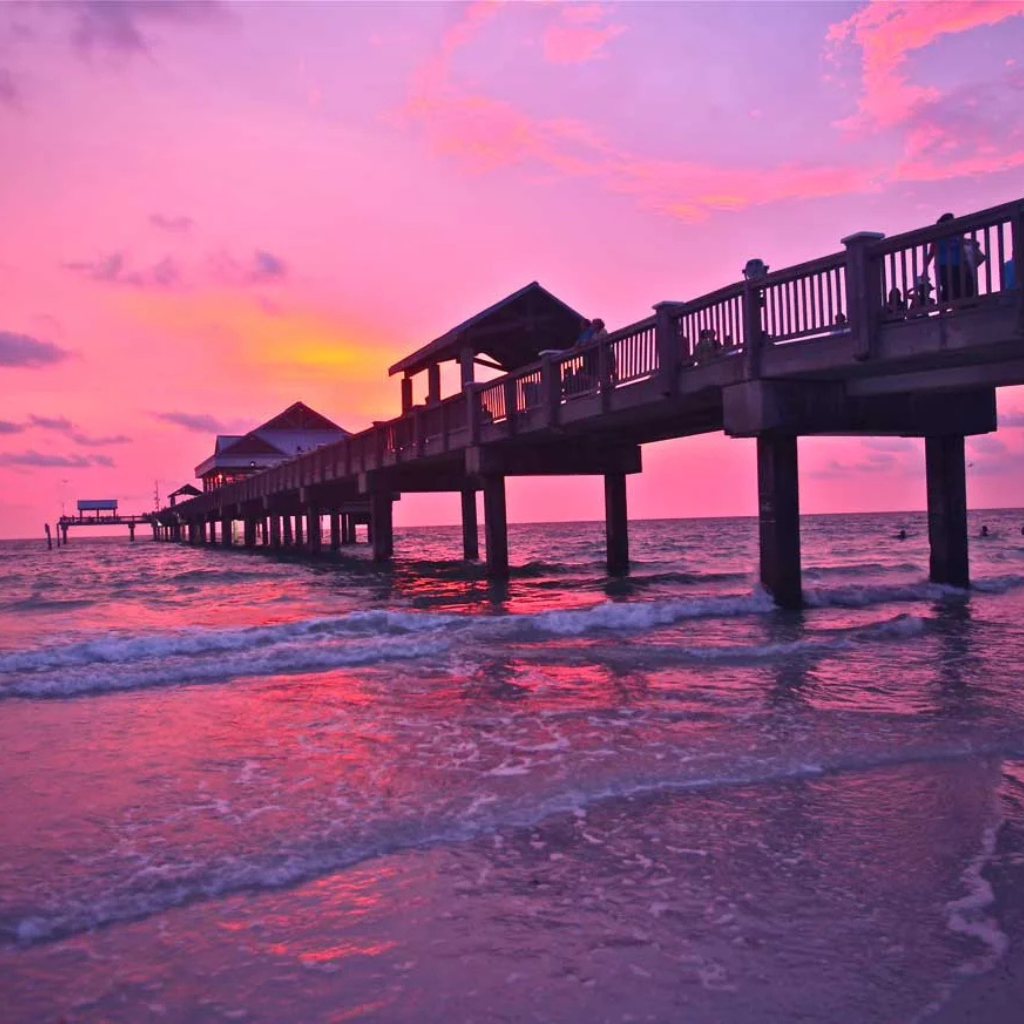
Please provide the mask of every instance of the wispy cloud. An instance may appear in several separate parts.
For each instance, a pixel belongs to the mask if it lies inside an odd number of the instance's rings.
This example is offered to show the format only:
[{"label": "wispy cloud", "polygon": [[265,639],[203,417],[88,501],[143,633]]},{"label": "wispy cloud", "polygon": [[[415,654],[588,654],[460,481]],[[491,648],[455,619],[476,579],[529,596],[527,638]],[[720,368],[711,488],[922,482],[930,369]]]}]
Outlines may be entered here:
[{"label": "wispy cloud", "polygon": [[109,457],[101,455],[85,455],[77,454],[65,455],[49,453],[41,453],[32,449],[21,452],[13,453],[0,453],[0,465],[22,467],[83,469],[99,465],[109,467],[115,465]]},{"label": "wispy cloud", "polygon": [[75,443],[84,447],[103,447],[131,443],[131,438],[123,434],[100,436],[87,435],[78,430],[73,422],[62,416],[50,416],[31,414],[25,422],[0,421],[0,434],[10,434],[21,433],[30,429],[36,429],[60,433],[68,437]]},{"label": "wispy cloud", "polygon": [[971,81],[946,90],[911,77],[911,59],[943,37],[965,33],[1024,15],[1024,0],[955,0],[898,4],[873,0],[846,19],[831,26],[827,35],[828,54],[838,63],[852,46],[859,50],[860,88],[855,114],[841,120],[837,127],[853,135],[891,131],[902,138],[903,154],[891,174],[892,180],[933,181],[1010,169],[1024,164],[1024,115],[1021,111],[1024,86],[1015,70],[1005,73],[999,81]]},{"label": "wispy cloud", "polygon": [[28,424],[33,427],[37,427],[42,429],[66,433],[69,433],[73,428],[71,421],[64,417],[53,417],[43,416],[32,414],[29,418]]},{"label": "wispy cloud", "polygon": [[63,267],[96,282],[141,288],[171,288],[180,284],[182,280],[181,269],[172,257],[167,256],[151,266],[140,270],[130,269],[127,265],[125,254],[121,252],[113,252],[107,255],[91,261],[64,262]]},{"label": "wispy cloud", "polygon": [[4,106],[10,108],[19,108],[21,105],[21,95],[11,70],[0,67],[0,106]]},{"label": "wispy cloud", "polygon": [[175,25],[188,26],[212,21],[222,16],[225,8],[214,0],[93,0],[81,0],[76,3],[64,5],[73,11],[74,17],[71,38],[75,47],[86,57],[104,51],[115,55],[130,56],[150,53],[153,43],[153,31],[160,25]]},{"label": "wispy cloud", "polygon": [[922,103],[937,100],[941,94],[937,88],[910,82],[907,69],[908,57],[944,36],[994,24],[1024,13],[1024,0],[935,0],[910,4],[894,4],[885,0],[872,0],[848,18],[831,26],[826,37],[834,56],[844,44],[854,43],[861,51],[861,92],[856,116],[843,123],[848,128],[885,128],[904,123]]},{"label": "wispy cloud", "polygon": [[[829,30],[827,45],[836,61],[852,48],[860,55],[863,85],[856,115],[840,124],[845,131],[885,129],[899,132],[904,151],[902,159],[867,158],[859,151],[838,147],[831,162],[794,160],[768,167],[756,160],[730,163],[662,158],[618,146],[587,121],[566,117],[537,117],[513,103],[466,86],[455,73],[457,51],[473,45],[504,9],[498,4],[469,4],[413,78],[404,113],[418,121],[434,151],[457,160],[472,175],[520,165],[565,177],[590,179],[606,191],[633,197],[637,205],[687,221],[698,221],[717,211],[738,210],[790,200],[823,198],[875,191],[893,182],[938,180],[1024,166],[1024,84],[1016,67],[1005,72],[1002,80],[945,94],[932,86],[910,81],[908,58],[942,36],[997,23],[1024,11],[1024,0],[903,4],[871,3]],[[545,39],[545,55],[558,64],[594,58],[614,33],[602,5],[579,4],[561,8]]]},{"label": "wispy cloud", "polygon": [[194,220],[186,215],[168,216],[158,213],[152,213],[148,219],[151,225],[167,232],[179,234],[188,233],[194,225]]},{"label": "wispy cloud", "polygon": [[625,31],[625,26],[617,24],[600,24],[608,15],[607,9],[600,4],[579,4],[558,6],[558,20],[547,27],[542,38],[544,56],[549,62],[561,64],[578,64],[605,57],[604,49],[607,43]]},{"label": "wispy cloud", "polygon": [[207,434],[232,434],[231,426],[211,415],[200,413],[172,412],[156,412],[151,415],[156,419],[195,432]]},{"label": "wispy cloud", "polygon": [[919,439],[892,437],[868,437],[852,442],[844,457],[839,459],[830,459],[822,465],[813,466],[807,470],[809,476],[818,479],[847,479],[853,476],[874,478],[882,474],[904,478],[918,474],[923,464],[921,453],[922,443]]},{"label": "wispy cloud", "polygon": [[123,434],[94,437],[77,432],[73,432],[69,435],[75,443],[84,447],[101,447],[126,444],[131,443],[131,438]]},{"label": "wispy cloud", "polygon": [[459,48],[471,45],[498,12],[497,4],[473,4],[464,9],[463,18],[443,35],[438,53],[425,62],[414,77],[405,113],[419,121],[435,151],[459,160],[469,173],[486,173],[518,164],[531,165],[568,177],[592,179],[609,192],[632,196],[641,207],[656,210],[686,221],[700,220],[717,210],[734,210],[794,198],[828,197],[868,189],[873,176],[862,165],[789,163],[775,167],[752,165],[725,166],[711,163],[650,157],[612,144],[590,122],[571,118],[536,118],[508,101],[464,89],[452,74],[453,59]]},{"label": "wispy cloud", "polygon": [[0,366],[7,367],[38,368],[58,363],[68,358],[71,353],[51,342],[38,339],[28,335],[5,331],[0,331]]},{"label": "wispy cloud", "polygon": [[256,282],[264,282],[270,280],[284,279],[288,273],[287,265],[281,258],[264,250],[256,250],[254,255],[250,272],[250,279]]},{"label": "wispy cloud", "polygon": [[998,426],[1001,428],[1015,429],[1020,428],[1024,428],[1024,411],[1012,410],[1007,410],[998,412]]},{"label": "wispy cloud", "polygon": [[277,283],[286,280],[289,274],[288,264],[280,257],[264,249],[256,249],[248,260],[239,260],[226,251],[215,252],[209,259],[210,272],[214,278],[224,284],[235,286],[244,286]]},{"label": "wispy cloud", "polygon": [[1009,449],[1005,442],[999,438],[991,435],[978,435],[967,438],[967,447],[972,455],[989,456],[1004,456],[1009,454]]}]

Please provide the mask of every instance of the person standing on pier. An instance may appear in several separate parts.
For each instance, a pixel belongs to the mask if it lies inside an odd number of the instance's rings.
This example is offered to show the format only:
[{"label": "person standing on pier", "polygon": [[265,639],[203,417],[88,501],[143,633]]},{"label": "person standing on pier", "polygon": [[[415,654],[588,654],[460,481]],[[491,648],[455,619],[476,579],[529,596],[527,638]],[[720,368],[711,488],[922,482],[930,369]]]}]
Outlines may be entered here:
[{"label": "person standing on pier", "polygon": [[[924,269],[925,275],[931,262],[935,260],[939,299],[942,304],[977,295],[977,267],[988,258],[975,240],[958,235],[952,235],[945,238],[940,238],[930,246],[925,256]],[[937,224],[949,223],[955,219],[952,213],[947,212],[939,217]]]}]

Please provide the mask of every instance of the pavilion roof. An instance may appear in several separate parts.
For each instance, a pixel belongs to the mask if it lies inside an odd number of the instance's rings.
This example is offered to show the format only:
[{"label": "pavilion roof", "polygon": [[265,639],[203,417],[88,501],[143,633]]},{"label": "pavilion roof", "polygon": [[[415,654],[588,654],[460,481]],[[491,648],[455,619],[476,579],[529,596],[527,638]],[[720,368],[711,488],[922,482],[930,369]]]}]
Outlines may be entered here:
[{"label": "pavilion roof", "polygon": [[282,412],[244,435],[217,435],[214,454],[196,467],[196,476],[201,477],[219,470],[245,468],[264,468],[301,453],[349,436],[349,432],[301,402],[296,402]]},{"label": "pavilion roof", "polygon": [[569,348],[580,334],[583,317],[536,282],[532,282],[463,322],[389,368],[390,375],[403,372],[411,375],[425,369],[432,364],[458,358],[463,348],[470,345],[475,356],[486,355],[503,371],[510,372],[536,361],[543,350]]},{"label": "pavilion roof", "polygon": [[169,494],[168,497],[177,497],[185,495],[190,496],[200,496],[203,492],[190,483],[185,484]]}]

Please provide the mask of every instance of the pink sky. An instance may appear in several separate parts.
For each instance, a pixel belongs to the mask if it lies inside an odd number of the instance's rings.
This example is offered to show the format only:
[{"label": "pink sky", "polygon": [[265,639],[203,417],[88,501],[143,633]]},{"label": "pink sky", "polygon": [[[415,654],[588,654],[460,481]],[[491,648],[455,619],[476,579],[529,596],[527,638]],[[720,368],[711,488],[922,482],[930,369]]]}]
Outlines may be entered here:
[{"label": "pink sky", "polygon": [[[301,399],[352,431],[399,411],[398,383],[386,367],[461,320],[535,278],[574,307],[615,327],[644,317],[657,300],[690,298],[736,280],[747,257],[759,256],[776,268],[837,250],[841,236],[860,230],[896,232],[1024,196],[1024,2],[773,4],[292,4],[124,3],[0,4],[0,536],[34,536],[78,497],[119,497],[125,510],[149,510],[156,480],[162,494],[191,479],[218,431],[243,431]],[[646,447],[644,474],[629,481],[630,513],[636,517],[755,514],[753,444],[716,435]],[[801,442],[801,501],[805,512],[922,508],[923,456],[918,441],[811,439]],[[1024,505],[1024,395],[1010,388],[999,395],[1000,431],[970,442],[969,496],[972,506]],[[598,518],[602,513],[600,480],[519,481],[509,485],[509,516],[516,521]],[[457,497],[407,495],[395,510],[399,525],[457,521]]]}]

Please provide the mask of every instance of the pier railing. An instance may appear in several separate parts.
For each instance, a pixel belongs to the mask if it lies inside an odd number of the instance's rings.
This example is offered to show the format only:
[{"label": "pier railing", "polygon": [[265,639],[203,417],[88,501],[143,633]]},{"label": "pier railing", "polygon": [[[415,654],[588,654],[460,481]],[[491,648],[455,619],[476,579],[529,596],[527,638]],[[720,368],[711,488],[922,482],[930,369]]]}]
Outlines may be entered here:
[{"label": "pier railing", "polygon": [[[858,358],[871,359],[878,330],[886,323],[921,316],[937,316],[979,303],[1017,303],[1024,324],[1024,300],[1019,262],[1024,246],[1024,200],[891,237],[863,233],[846,239],[844,251],[733,284],[693,300],[660,304],[656,314],[582,347],[544,354],[540,361],[486,383],[469,385],[458,395],[423,406],[243,480],[179,504],[178,508],[214,514],[220,506],[260,500],[264,496],[358,476],[389,465],[432,456],[558,424],[561,407],[585,395],[600,398],[595,415],[608,410],[615,392],[655,378],[662,382],[661,394],[672,395],[681,374],[695,372],[730,355],[744,354],[744,375],[757,376],[762,353],[771,346],[813,344],[840,334],[852,334]],[[976,264],[969,258],[976,246],[987,258]],[[955,273],[948,270],[953,250],[960,256]]]},{"label": "pier railing", "polygon": [[[1018,201],[880,241],[872,246],[871,254],[879,264],[882,317],[887,320],[902,319],[907,313],[919,314],[973,305],[980,299],[1020,289],[1019,253],[1024,242],[1021,235],[1022,204]],[[980,262],[972,256],[978,251],[985,256]]]}]

